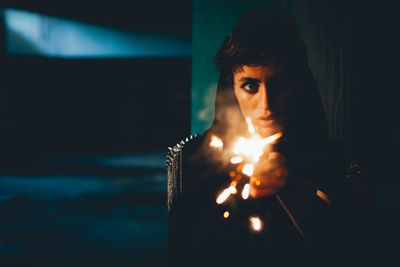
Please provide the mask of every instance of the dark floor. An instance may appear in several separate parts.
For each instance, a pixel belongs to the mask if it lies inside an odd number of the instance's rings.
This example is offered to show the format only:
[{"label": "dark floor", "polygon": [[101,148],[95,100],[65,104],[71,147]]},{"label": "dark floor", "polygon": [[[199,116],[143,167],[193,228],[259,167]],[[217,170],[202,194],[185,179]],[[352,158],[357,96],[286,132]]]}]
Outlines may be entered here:
[{"label": "dark floor", "polygon": [[[0,174],[0,266],[162,266],[164,256],[168,226],[168,213],[166,203],[167,180],[164,153],[155,152],[121,156],[54,158],[42,160],[33,164],[31,168],[14,173]],[[376,189],[377,210],[371,211],[370,218],[377,221],[375,229],[367,230],[365,235],[372,237],[371,233],[377,232],[377,246],[382,252],[378,259],[383,262],[397,255],[396,246],[392,246],[393,242],[398,243],[398,226],[400,222],[398,218],[400,203],[400,185],[382,185]]]},{"label": "dark floor", "polygon": [[[168,228],[168,213],[166,203],[166,189],[167,179],[164,167],[165,160],[163,153],[147,153],[138,155],[54,159],[41,164],[51,170],[34,176],[20,175],[0,175],[0,266],[158,266],[162,264]],[[56,174],[56,169],[64,171]]]}]

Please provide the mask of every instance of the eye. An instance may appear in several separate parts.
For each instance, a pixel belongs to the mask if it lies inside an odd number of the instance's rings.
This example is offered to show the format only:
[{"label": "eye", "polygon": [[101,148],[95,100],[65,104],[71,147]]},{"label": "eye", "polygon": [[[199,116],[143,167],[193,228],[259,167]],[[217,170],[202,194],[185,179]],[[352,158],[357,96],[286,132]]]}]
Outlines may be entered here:
[{"label": "eye", "polygon": [[248,92],[249,93],[253,94],[258,92],[259,86],[259,84],[257,82],[253,81],[248,81],[243,84],[242,84],[241,88]]}]

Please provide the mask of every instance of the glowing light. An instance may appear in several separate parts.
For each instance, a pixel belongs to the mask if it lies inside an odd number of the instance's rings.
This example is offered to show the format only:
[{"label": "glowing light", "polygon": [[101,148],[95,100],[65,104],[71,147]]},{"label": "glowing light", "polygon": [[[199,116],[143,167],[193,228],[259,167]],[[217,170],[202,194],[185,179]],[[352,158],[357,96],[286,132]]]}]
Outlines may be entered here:
[{"label": "glowing light", "polygon": [[240,137],[236,143],[234,145],[233,149],[233,153],[237,155],[242,155],[246,157],[250,157],[251,158],[253,162],[257,162],[263,153],[263,150],[265,146],[274,142],[282,136],[282,132],[278,132],[278,133],[263,139],[261,139],[259,135],[254,135],[251,139],[243,138],[245,137]]},{"label": "glowing light", "polygon": [[263,139],[262,141],[262,145],[264,146],[266,145],[274,142],[282,136],[282,134],[283,133],[279,132],[273,135]]},{"label": "glowing light", "polygon": [[255,133],[255,127],[253,125],[250,117],[246,117],[246,121],[248,125],[248,131],[253,134]]},{"label": "glowing light", "polygon": [[97,57],[102,58],[129,57],[138,58],[149,57],[153,58],[158,57],[191,57],[191,46],[190,41],[163,34],[148,33],[87,23],[54,16],[16,9],[6,8],[0,11],[2,21],[4,16],[5,32],[6,36],[5,41],[6,51],[10,54],[35,55],[51,57],[72,58],[86,58]]},{"label": "glowing light", "polygon": [[230,214],[229,211],[225,211],[223,215],[224,218],[228,218]]},{"label": "glowing light", "polygon": [[258,187],[261,183],[260,180],[257,179],[255,182],[255,183]]},{"label": "glowing light", "polygon": [[239,156],[235,156],[237,157],[232,157],[231,159],[231,163],[233,164],[237,164],[242,162],[243,161],[243,157]]},{"label": "glowing light", "polygon": [[326,195],[323,191],[319,190],[318,189],[316,193],[317,195],[318,196],[327,203],[327,204],[332,205],[332,204],[328,196],[329,195]]},{"label": "glowing light", "polygon": [[227,188],[218,196],[216,200],[217,204],[221,204],[227,200],[231,194],[236,193],[237,191],[235,187],[235,186],[232,186],[232,185]]},{"label": "glowing light", "polygon": [[257,162],[259,158],[263,153],[263,148],[260,137],[255,137],[251,139],[247,139],[243,137],[240,137],[238,141],[234,144],[233,153],[237,155],[243,155],[247,157],[251,157],[253,161],[253,162]]},{"label": "glowing light", "polygon": [[236,187],[237,183],[236,181],[232,181],[230,185],[232,188],[233,186],[232,193],[233,194],[237,194],[237,192],[238,192]]},{"label": "glowing light", "polygon": [[243,168],[242,172],[247,175],[250,176],[253,174],[254,169],[254,165],[249,163],[247,164],[245,164]]},{"label": "glowing light", "polygon": [[258,217],[249,217],[250,223],[251,223],[251,227],[253,230],[258,232],[262,230],[262,222],[260,218]]},{"label": "glowing light", "polygon": [[211,142],[209,144],[210,147],[217,148],[221,148],[223,147],[223,143],[221,139],[214,135],[213,135],[211,139]]},{"label": "glowing light", "polygon": [[237,194],[238,191],[237,190],[235,186],[233,190],[232,189],[232,194]]},{"label": "glowing light", "polygon": [[[237,172],[239,172],[250,177],[254,174],[254,165],[259,159],[263,155],[265,146],[274,142],[283,135],[280,132],[265,138],[261,138],[261,136],[255,133],[255,129],[251,121],[250,117],[246,117],[246,121],[248,125],[248,130],[251,134],[251,138],[240,137],[233,147],[233,154],[236,154],[229,160],[233,164],[237,164],[245,162],[244,166],[240,165],[237,168]],[[228,174],[234,180],[229,187],[223,190],[216,199],[217,204],[223,204],[232,194],[236,194],[238,192],[236,188],[237,182],[242,178],[242,174],[232,171]],[[209,144],[210,147],[215,148],[223,148],[223,141],[214,135],[213,135]],[[261,220],[257,217],[250,217],[253,227],[256,231],[260,231],[262,227]],[[248,199],[250,191],[250,183],[245,184],[241,193],[242,197],[244,200]],[[260,185],[260,181],[256,179],[256,185]]]},{"label": "glowing light", "polygon": [[249,196],[250,188],[250,184],[247,183],[247,185],[246,183],[242,191],[242,197],[245,201]]}]

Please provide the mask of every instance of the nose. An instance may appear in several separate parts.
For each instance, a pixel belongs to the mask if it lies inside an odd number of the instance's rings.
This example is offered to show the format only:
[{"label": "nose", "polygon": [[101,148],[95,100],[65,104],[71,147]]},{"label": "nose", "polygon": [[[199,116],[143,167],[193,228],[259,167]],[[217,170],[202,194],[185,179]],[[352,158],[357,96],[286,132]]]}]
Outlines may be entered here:
[{"label": "nose", "polygon": [[260,97],[259,102],[260,108],[264,110],[268,110],[269,108],[269,97],[267,87],[264,85],[262,85],[259,91],[260,93]]}]

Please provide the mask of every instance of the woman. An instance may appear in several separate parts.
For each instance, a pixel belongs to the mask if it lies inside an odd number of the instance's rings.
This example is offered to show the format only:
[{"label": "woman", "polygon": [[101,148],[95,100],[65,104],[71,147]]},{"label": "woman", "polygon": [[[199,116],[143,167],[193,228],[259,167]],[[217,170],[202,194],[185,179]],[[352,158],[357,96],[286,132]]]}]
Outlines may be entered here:
[{"label": "woman", "polygon": [[[297,32],[291,19],[282,15],[270,16],[266,11],[253,11],[244,16],[225,39],[216,56],[216,61],[220,71],[216,100],[214,124],[201,136],[188,138],[173,148],[168,162],[170,219],[167,258],[167,263],[172,266],[218,266],[257,264],[282,265],[304,262],[313,263],[318,258],[328,261],[343,255],[343,250],[337,250],[339,242],[343,248],[345,234],[337,213],[347,202],[342,161],[343,157],[328,141],[323,109],[313,77],[308,66],[306,49]],[[243,183],[249,183],[250,197],[246,200],[236,194],[219,203],[215,200],[227,186],[232,185],[232,180],[242,167],[233,166],[226,157],[226,151],[232,151],[238,136],[249,136],[249,122],[254,126],[255,134],[262,139],[281,132],[283,136],[273,145],[263,150],[263,154],[255,165],[253,174],[238,181],[237,188],[243,190]],[[212,137],[217,137],[223,142],[223,149],[209,148]],[[251,224],[254,219],[259,223],[256,228]]]}]

